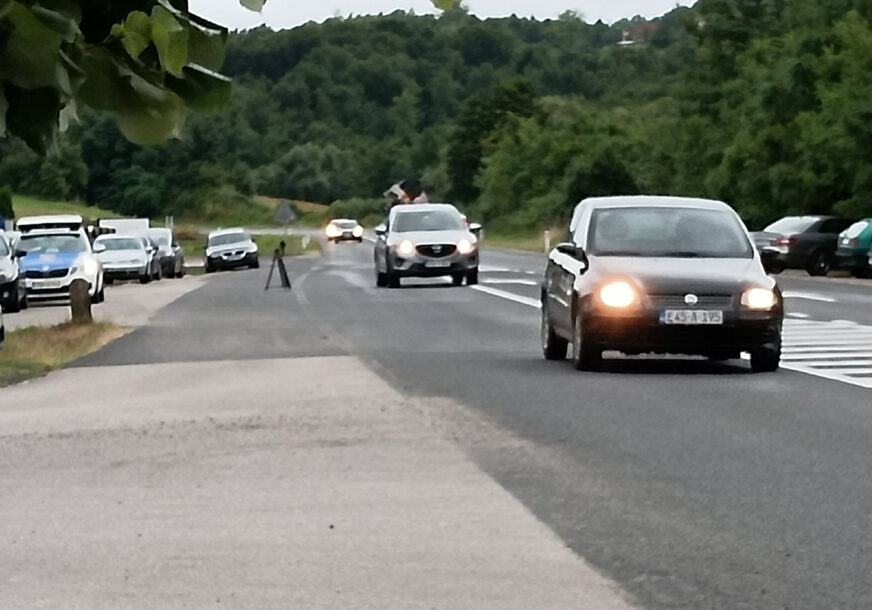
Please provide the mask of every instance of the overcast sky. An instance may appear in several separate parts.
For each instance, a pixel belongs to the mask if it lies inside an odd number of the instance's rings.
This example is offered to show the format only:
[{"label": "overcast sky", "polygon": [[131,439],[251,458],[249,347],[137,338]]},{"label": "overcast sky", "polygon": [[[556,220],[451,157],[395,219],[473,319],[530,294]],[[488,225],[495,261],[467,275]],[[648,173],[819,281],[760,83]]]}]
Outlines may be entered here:
[{"label": "overcast sky", "polygon": [[[327,18],[338,15],[390,13],[397,9],[412,10],[420,14],[434,12],[430,0],[269,0],[262,14],[252,13],[240,7],[237,0],[189,0],[192,11],[216,22],[234,29],[252,28],[265,23],[274,29],[289,28],[311,20],[322,21]],[[639,15],[650,17],[658,16],[672,9],[678,4],[687,5],[693,3],[689,0],[466,0],[466,4],[472,12],[482,17],[505,16],[513,14],[543,18],[555,17],[568,10],[578,11],[588,22],[599,20],[613,22],[624,17]]]}]

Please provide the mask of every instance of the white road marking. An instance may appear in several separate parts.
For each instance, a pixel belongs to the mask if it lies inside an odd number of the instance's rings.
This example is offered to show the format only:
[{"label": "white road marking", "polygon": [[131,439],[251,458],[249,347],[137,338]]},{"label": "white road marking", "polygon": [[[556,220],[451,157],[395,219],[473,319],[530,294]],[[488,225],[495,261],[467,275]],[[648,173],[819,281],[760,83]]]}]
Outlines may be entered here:
[{"label": "white road marking", "polygon": [[797,299],[814,301],[828,303],[834,303],[838,301],[831,297],[814,293],[808,293],[796,291],[787,291],[783,293],[783,297],[787,299]]},{"label": "white road marking", "polygon": [[801,313],[788,313],[787,316],[792,318],[801,319],[807,319],[811,317],[807,314]]},{"label": "white road marking", "polygon": [[479,285],[471,286],[473,290],[525,305],[539,309],[542,306],[538,300],[525,297],[501,290]]},{"label": "white road marking", "polygon": [[539,285],[538,281],[533,280],[521,279],[483,279],[482,283],[486,284],[495,285],[515,285],[534,286],[534,287]]}]

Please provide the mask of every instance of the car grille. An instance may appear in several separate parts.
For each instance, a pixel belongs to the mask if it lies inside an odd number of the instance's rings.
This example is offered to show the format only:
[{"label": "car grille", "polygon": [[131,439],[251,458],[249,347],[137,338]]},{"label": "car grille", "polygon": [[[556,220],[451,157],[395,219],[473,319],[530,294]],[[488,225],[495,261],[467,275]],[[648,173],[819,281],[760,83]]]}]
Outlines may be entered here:
[{"label": "car grille", "polygon": [[69,269],[58,269],[49,271],[31,270],[25,271],[24,276],[29,279],[52,279],[63,278],[67,276],[69,272]]},{"label": "car grille", "polygon": [[703,309],[726,310],[732,309],[733,305],[733,297],[728,295],[697,295],[698,301],[695,305],[688,305],[685,301],[685,295],[652,295],[648,297],[651,305],[655,309]]},{"label": "car grille", "polygon": [[452,255],[456,250],[456,245],[452,244],[444,244],[438,245],[419,245],[417,248],[418,253],[424,256],[435,258],[446,257]]},{"label": "car grille", "polygon": [[238,251],[228,252],[224,252],[220,255],[226,258],[237,257],[243,256],[245,254],[245,250],[236,250]]}]

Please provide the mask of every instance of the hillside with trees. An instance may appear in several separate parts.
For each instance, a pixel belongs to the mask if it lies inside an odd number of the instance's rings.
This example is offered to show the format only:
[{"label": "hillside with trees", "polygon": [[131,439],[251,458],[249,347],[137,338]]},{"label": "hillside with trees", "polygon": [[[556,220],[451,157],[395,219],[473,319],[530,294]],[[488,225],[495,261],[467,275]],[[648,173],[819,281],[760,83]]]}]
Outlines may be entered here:
[{"label": "hillside with trees", "polygon": [[90,111],[62,137],[58,154],[41,159],[16,140],[0,140],[0,183],[26,194],[83,201],[128,214],[206,216],[224,208],[244,208],[255,194],[323,202],[377,198],[388,185],[404,179],[440,198],[463,204],[490,224],[520,230],[557,221],[584,195],[653,192],[718,197],[733,203],[754,226],[787,212],[838,212],[872,215],[872,163],[867,156],[872,75],[872,7],[858,0],[701,0],[694,8],[678,8],[659,19],[589,24],[571,13],[550,21],[514,18],[482,20],[456,9],[437,17],[406,14],[335,19],[280,32],[261,29],[230,35],[223,71],[235,80],[233,97],[220,115],[190,117],[180,139],[159,147],[139,147],[122,137],[112,118]]}]

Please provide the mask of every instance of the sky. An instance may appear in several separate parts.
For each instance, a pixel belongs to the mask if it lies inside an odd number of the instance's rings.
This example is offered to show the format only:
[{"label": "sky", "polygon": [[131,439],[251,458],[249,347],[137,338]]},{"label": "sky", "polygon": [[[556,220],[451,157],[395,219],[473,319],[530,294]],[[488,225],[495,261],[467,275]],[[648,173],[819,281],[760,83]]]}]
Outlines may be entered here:
[{"label": "sky", "polygon": [[[189,0],[192,12],[233,29],[245,29],[265,24],[275,29],[289,28],[310,21],[320,21],[335,16],[388,13],[398,10],[413,10],[419,14],[435,12],[429,0],[293,0],[269,0],[262,14],[253,13],[239,6],[238,0]],[[541,19],[556,17],[568,10],[577,11],[586,21],[593,22],[599,19],[610,23],[625,17],[640,15],[647,17],[655,17],[667,12],[679,4],[686,5],[693,4],[690,0],[464,0],[471,12],[481,17],[495,17],[516,14],[520,16],[534,16]]]}]

